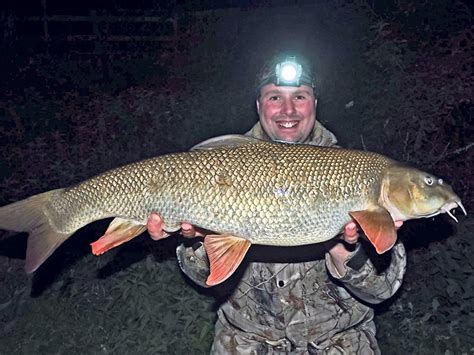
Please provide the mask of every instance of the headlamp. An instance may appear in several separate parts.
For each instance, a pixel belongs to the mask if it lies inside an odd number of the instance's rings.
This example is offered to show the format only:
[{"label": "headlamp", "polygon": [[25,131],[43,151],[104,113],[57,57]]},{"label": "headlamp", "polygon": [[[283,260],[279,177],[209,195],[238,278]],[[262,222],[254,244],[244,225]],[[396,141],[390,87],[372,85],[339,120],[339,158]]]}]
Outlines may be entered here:
[{"label": "headlamp", "polygon": [[277,64],[275,69],[276,81],[276,86],[300,86],[300,80],[303,72],[301,64],[298,64],[294,56],[288,57],[284,62]]},{"label": "headlamp", "polygon": [[255,87],[257,96],[260,95],[261,88],[269,84],[273,84],[277,86],[281,86],[298,87],[303,85],[308,86],[314,89],[315,87],[315,79],[311,67],[303,57],[297,61],[296,57],[287,55],[283,61],[281,55],[273,59],[265,65],[257,76],[256,85]]}]

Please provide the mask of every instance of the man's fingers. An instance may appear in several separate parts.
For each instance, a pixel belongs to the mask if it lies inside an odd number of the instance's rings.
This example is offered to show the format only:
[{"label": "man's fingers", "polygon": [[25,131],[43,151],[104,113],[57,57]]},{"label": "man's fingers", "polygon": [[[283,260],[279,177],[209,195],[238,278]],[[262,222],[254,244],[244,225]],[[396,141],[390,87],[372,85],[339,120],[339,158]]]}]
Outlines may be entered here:
[{"label": "man's fingers", "polygon": [[163,230],[162,220],[160,216],[156,213],[152,213],[149,217],[147,222],[147,226],[148,232],[151,238],[156,241],[157,240],[163,239],[169,236],[170,235]]},{"label": "man's fingers", "polygon": [[185,237],[190,238],[199,237],[203,237],[207,234],[203,229],[197,228],[196,228],[192,225],[188,223],[185,222],[181,224],[181,234]]},{"label": "man's fingers", "polygon": [[[161,217],[158,213],[154,212],[148,217],[147,223],[147,228],[151,238],[154,240],[159,240],[167,237],[171,235],[163,230],[163,221]],[[202,237],[206,236],[204,230],[197,229],[191,224],[184,221],[181,225],[181,233],[184,237],[193,238],[197,236]]]},{"label": "man's fingers", "polygon": [[396,229],[398,229],[403,225],[403,221],[399,220],[397,221],[395,221],[394,224]]},{"label": "man's fingers", "polygon": [[357,226],[354,222],[350,222],[345,225],[343,235],[344,242],[345,241],[350,244],[355,244],[358,240],[359,236],[357,228]]},{"label": "man's fingers", "polygon": [[170,235],[169,233],[165,232],[162,230],[161,232],[153,233],[149,232],[151,239],[152,239],[156,241],[169,237]]},{"label": "man's fingers", "polygon": [[181,234],[185,237],[191,238],[195,237],[196,233],[195,229],[192,224],[186,223],[182,223],[181,226]]},{"label": "man's fingers", "polygon": [[147,228],[150,235],[153,235],[161,233],[162,229],[162,222],[161,218],[158,214],[154,213],[152,213],[149,217],[147,221]]},{"label": "man's fingers", "polygon": [[355,222],[350,222],[346,224],[344,230],[344,234],[347,236],[355,236],[357,233],[357,226]]},{"label": "man's fingers", "polygon": [[354,244],[357,243],[357,242],[359,238],[359,234],[357,232],[355,235],[351,236],[344,236],[344,240],[348,243],[350,244]]}]

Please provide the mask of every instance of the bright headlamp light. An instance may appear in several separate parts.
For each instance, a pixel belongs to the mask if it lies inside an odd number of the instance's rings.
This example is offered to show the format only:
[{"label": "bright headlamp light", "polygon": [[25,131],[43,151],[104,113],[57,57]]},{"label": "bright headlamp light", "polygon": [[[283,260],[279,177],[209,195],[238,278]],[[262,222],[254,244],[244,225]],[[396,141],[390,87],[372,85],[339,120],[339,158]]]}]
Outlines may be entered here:
[{"label": "bright headlamp light", "polygon": [[294,56],[288,58],[283,62],[277,64],[275,69],[276,79],[276,86],[300,86],[300,81],[302,74],[303,70],[301,65],[297,63]]},{"label": "bright headlamp light", "polygon": [[276,58],[267,64],[265,66],[257,76],[256,87],[256,93],[258,97],[262,88],[267,85],[272,84],[278,86],[299,87],[303,85],[308,86],[314,89],[315,87],[315,79],[311,68],[305,60],[297,61],[296,56],[286,56],[284,61],[281,61],[281,57]]}]

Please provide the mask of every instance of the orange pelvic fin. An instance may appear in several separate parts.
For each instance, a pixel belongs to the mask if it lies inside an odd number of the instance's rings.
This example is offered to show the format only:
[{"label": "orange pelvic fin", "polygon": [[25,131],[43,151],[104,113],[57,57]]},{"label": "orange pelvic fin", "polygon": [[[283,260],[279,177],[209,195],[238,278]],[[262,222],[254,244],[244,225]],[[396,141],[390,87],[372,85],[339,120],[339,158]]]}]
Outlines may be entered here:
[{"label": "orange pelvic fin", "polygon": [[204,244],[210,263],[210,274],[207,280],[207,285],[212,286],[219,284],[229,278],[239,266],[251,245],[251,242],[242,238],[229,235],[207,235],[204,240]]},{"label": "orange pelvic fin", "polygon": [[130,220],[119,218],[115,218],[110,224],[105,234],[96,241],[90,244],[92,248],[92,253],[96,255],[100,255],[111,249],[128,241],[139,235],[146,230],[146,226]]},{"label": "orange pelvic fin", "polygon": [[380,208],[374,211],[365,210],[361,211],[353,211],[349,213],[360,226],[369,240],[374,246],[378,254],[381,254],[391,249],[395,243],[397,238],[397,235],[394,223],[390,215],[386,210]]}]

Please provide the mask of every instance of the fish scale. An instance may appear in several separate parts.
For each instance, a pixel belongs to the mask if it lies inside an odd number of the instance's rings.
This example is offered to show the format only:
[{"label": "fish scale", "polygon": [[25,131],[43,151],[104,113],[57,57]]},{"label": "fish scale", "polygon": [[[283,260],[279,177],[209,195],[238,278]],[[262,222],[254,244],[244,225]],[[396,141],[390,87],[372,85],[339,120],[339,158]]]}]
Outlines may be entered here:
[{"label": "fish scale", "polygon": [[[389,250],[397,240],[393,221],[433,216],[445,212],[451,216],[450,209],[460,207],[465,211],[458,196],[442,180],[416,169],[407,167],[387,157],[371,152],[296,144],[268,142],[237,136],[228,136],[221,145],[212,140],[193,151],[166,155],[138,162],[109,171],[69,188],[49,191],[0,208],[0,228],[29,232],[26,268],[28,272],[34,271],[60,244],[81,227],[96,220],[112,217],[116,217],[103,237],[93,244],[94,253],[99,254],[132,238],[144,230],[149,215],[153,212],[160,213],[166,231],[177,231],[183,221],[214,232],[216,236],[206,237],[205,245],[211,249],[211,270],[217,270],[211,280],[212,284],[220,282],[230,275],[235,268],[212,267],[213,263],[240,262],[248,249],[248,243],[281,246],[291,246],[322,242],[337,236],[347,222],[355,218],[379,253]],[[231,255],[229,260],[216,261],[215,255]],[[238,254],[225,252],[235,246]],[[216,237],[222,236],[222,244]]]},{"label": "fish scale", "polygon": [[[296,245],[326,240],[341,228],[341,224],[350,220],[347,210],[363,207],[366,200],[375,198],[369,194],[377,193],[379,181],[370,189],[367,183],[372,184],[369,175],[381,176],[383,169],[394,161],[377,154],[339,149],[316,147],[304,145],[274,144],[263,142],[234,148],[174,154],[143,161],[110,171],[69,189],[52,199],[48,207],[53,224],[61,232],[70,233],[92,220],[115,216],[133,219],[144,223],[152,211],[158,212],[170,228],[184,221],[208,229],[245,237],[253,243],[276,245]],[[341,211],[336,216],[334,210]],[[354,201],[356,196],[361,202]]]}]

